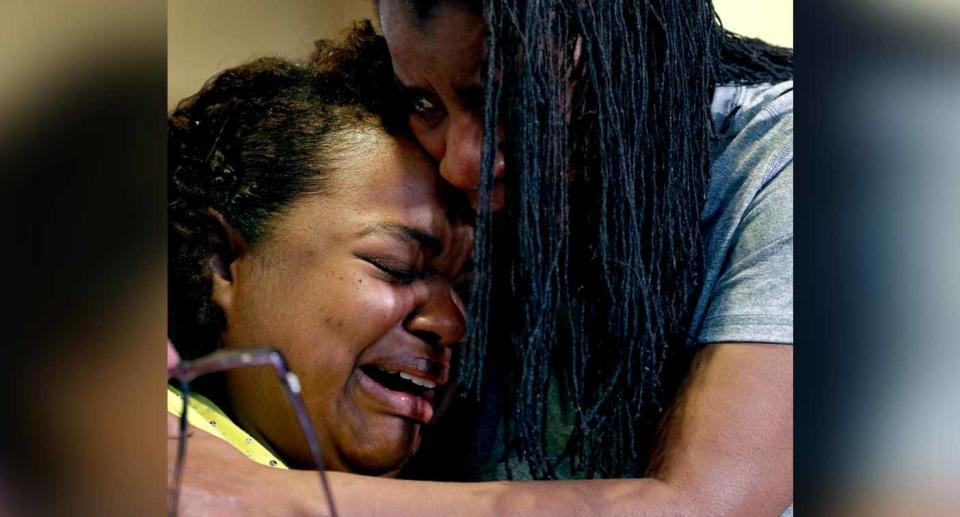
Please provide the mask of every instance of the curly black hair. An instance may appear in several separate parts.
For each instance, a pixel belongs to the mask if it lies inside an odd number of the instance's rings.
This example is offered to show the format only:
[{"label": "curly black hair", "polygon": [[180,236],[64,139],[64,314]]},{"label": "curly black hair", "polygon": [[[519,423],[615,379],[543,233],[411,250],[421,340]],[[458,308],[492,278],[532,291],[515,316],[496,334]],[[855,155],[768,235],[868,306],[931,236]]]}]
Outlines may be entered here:
[{"label": "curly black hair", "polygon": [[307,193],[323,193],[325,173],[335,159],[352,150],[349,133],[379,127],[393,134],[404,131],[399,115],[394,115],[394,80],[386,45],[368,22],[358,22],[341,44],[319,41],[310,59],[299,63],[275,57],[263,58],[226,70],[211,78],[198,93],[180,102],[168,119],[168,335],[184,359],[202,356],[216,349],[225,323],[223,312],[212,302],[209,257],[210,209],[218,211],[252,246],[262,239],[272,219],[296,198]]}]

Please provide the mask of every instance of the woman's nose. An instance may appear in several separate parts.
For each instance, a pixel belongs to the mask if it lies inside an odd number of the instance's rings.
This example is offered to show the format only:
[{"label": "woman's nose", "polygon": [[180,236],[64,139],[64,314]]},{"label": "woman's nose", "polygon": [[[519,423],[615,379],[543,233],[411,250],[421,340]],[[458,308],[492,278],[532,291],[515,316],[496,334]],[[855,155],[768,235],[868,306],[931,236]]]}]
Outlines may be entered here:
[{"label": "woman's nose", "polygon": [[[479,181],[483,148],[483,128],[482,119],[478,114],[470,113],[451,118],[447,128],[446,143],[443,156],[440,161],[439,167],[441,176],[454,186],[465,191],[473,191],[477,189]],[[494,177],[501,177],[504,173],[504,161],[501,148],[502,136],[502,130],[498,130],[497,147],[497,155],[495,160]]]},{"label": "woman's nose", "polygon": [[430,294],[423,304],[406,323],[407,331],[434,345],[448,347],[457,343],[462,339],[465,332],[465,312],[463,304],[457,295],[447,282],[438,282],[430,288]]}]

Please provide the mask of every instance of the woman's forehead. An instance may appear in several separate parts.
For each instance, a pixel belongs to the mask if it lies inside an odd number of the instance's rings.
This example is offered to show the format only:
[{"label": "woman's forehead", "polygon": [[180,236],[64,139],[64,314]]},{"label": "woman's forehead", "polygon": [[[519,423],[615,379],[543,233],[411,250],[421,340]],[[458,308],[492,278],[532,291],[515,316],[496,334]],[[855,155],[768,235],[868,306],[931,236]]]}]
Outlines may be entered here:
[{"label": "woman's forehead", "polygon": [[329,164],[333,186],[349,195],[370,198],[384,195],[384,201],[403,202],[404,198],[413,195],[437,197],[437,168],[416,144],[404,137],[395,137],[378,128],[351,132],[343,142],[343,152]]},{"label": "woman's forehead", "polygon": [[354,140],[351,151],[345,153],[331,165],[325,193],[319,201],[326,204],[329,209],[338,212],[330,215],[345,222],[349,221],[369,223],[374,219],[381,220],[385,219],[435,231],[446,219],[446,204],[441,194],[438,173],[436,167],[417,145],[405,138],[391,137],[382,131]]},{"label": "woman's forehead", "polygon": [[[381,17],[384,34],[399,76],[406,74],[411,75],[422,69],[441,68],[448,73],[471,76],[477,71],[482,58],[484,26],[482,17],[471,10],[454,7],[442,7],[437,9],[429,19],[421,23],[416,22],[408,10],[401,8],[381,7]],[[385,4],[404,3],[393,0]],[[419,78],[410,77],[414,81]]]}]

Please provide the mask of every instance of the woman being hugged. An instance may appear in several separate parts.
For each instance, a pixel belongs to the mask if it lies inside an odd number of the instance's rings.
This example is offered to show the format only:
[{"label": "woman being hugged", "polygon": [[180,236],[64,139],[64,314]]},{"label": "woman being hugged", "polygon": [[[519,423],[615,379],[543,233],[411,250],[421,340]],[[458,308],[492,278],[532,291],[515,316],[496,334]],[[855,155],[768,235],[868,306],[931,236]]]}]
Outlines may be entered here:
[{"label": "woman being hugged", "polygon": [[[456,221],[431,162],[404,132],[390,132],[380,111],[385,95],[372,89],[363,56],[336,49],[321,49],[324,58],[303,65],[269,57],[227,70],[210,80],[198,94],[181,102],[169,120],[169,334],[181,357],[191,360],[219,348],[270,347],[281,351],[299,377],[303,400],[319,439],[323,460],[330,470],[392,476],[406,463],[419,446],[422,428],[430,423],[450,378],[452,350],[464,333],[463,306],[450,286],[469,252],[471,229]],[[193,385],[200,393],[190,411],[191,423],[207,432],[193,432],[191,440],[224,440],[258,463],[279,468],[313,468],[312,458],[273,371],[267,368],[243,368]],[[209,460],[206,466],[228,476],[230,461]],[[181,408],[175,388],[170,388],[170,410]]]}]

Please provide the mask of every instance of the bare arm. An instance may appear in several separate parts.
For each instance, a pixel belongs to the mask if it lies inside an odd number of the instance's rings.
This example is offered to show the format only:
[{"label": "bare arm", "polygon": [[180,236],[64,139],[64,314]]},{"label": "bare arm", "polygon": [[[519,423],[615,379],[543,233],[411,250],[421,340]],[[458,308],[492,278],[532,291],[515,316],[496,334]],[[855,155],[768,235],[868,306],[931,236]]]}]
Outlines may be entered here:
[{"label": "bare arm", "polygon": [[[504,514],[541,515],[779,515],[792,500],[792,346],[745,344],[711,344],[699,352],[681,394],[665,425],[659,465],[652,478],[574,481],[456,483],[394,480],[335,473],[329,474],[340,515],[479,515]],[[223,508],[223,501],[252,513],[322,515],[325,510],[315,473],[303,471],[281,471],[255,465],[216,439],[194,431],[191,443],[182,499],[185,515]]]}]

